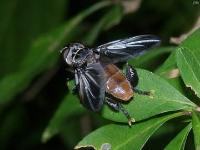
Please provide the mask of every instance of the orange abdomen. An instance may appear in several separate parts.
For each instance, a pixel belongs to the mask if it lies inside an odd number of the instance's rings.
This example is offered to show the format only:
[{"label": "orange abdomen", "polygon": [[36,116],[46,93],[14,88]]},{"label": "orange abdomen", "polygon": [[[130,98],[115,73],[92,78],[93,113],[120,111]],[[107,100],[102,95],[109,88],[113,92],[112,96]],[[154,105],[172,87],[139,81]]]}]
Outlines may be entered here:
[{"label": "orange abdomen", "polygon": [[104,70],[105,70],[107,77],[106,88],[106,92],[110,94],[115,97],[124,101],[127,101],[131,99],[132,96],[133,98],[133,91],[131,86],[129,82],[119,69],[114,65],[112,64],[108,64],[110,65],[105,66]]}]

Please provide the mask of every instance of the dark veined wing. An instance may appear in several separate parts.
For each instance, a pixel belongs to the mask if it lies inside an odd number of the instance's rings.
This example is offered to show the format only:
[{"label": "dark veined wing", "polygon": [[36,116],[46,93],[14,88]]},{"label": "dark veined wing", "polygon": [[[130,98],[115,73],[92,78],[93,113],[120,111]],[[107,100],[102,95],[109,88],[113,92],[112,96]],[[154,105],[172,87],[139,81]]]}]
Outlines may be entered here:
[{"label": "dark veined wing", "polygon": [[81,102],[85,107],[93,111],[99,111],[101,108],[103,104],[105,96],[105,74],[103,69],[100,63],[95,63],[93,64],[89,64],[86,68],[81,70],[81,69],[77,71],[78,84],[79,90],[79,94]]},{"label": "dark veined wing", "polygon": [[113,41],[102,45],[92,50],[100,54],[100,61],[102,62],[113,63],[122,62],[134,57],[141,55],[145,52],[151,48],[156,46],[160,44],[160,40],[157,36],[153,35],[141,35],[137,36],[124,39]]}]

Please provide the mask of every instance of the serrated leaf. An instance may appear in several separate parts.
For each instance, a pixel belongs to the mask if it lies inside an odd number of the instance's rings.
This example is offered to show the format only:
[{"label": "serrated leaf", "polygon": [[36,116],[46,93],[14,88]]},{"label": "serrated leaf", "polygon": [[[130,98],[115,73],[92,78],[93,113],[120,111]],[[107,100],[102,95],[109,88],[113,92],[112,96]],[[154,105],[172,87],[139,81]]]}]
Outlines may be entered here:
[{"label": "serrated leaf", "polygon": [[69,42],[71,39],[71,35],[72,33],[75,29],[78,24],[89,15],[100,9],[105,7],[111,4],[109,1],[104,1],[96,4],[92,6],[75,17],[73,18],[62,26],[54,31],[37,39],[32,45],[28,53],[22,63],[21,63],[19,71],[15,73],[9,75],[4,78],[0,81],[0,104],[5,104],[9,102],[14,96],[25,89],[29,84],[34,77],[43,71],[44,71],[56,63],[57,59],[58,59],[60,46],[65,42]]},{"label": "serrated leaf", "polygon": [[194,136],[195,146],[196,150],[200,150],[200,116],[197,112],[193,112],[192,115],[192,124]]},{"label": "serrated leaf", "polygon": [[[178,50],[177,51],[178,54],[176,55],[177,57],[177,64],[180,70],[182,78],[183,78],[185,84],[193,90],[198,97],[200,96],[199,89],[200,77],[199,73],[200,59],[199,60],[200,54],[200,45],[199,41],[200,37],[200,29],[197,29],[193,34],[188,37],[187,38],[187,39],[182,42]],[[190,78],[189,75],[192,75]],[[187,67],[189,68],[186,68]]]},{"label": "serrated leaf", "polygon": [[190,49],[181,47],[183,48],[181,48],[178,49],[176,54],[177,64],[181,74],[181,76],[183,80],[187,87],[190,87],[195,93],[199,98],[200,96],[200,62],[198,60],[198,55],[194,55],[194,54]]},{"label": "serrated leaf", "polygon": [[169,144],[165,147],[165,150],[184,150],[185,145],[187,137],[192,127],[192,124],[191,123],[188,125],[179,133],[178,134],[174,139],[173,137],[173,141],[172,139]]},{"label": "serrated leaf", "polygon": [[110,147],[110,149],[117,150],[125,150],[129,149],[140,150],[155,131],[163,124],[167,121],[173,118],[177,117],[181,115],[181,113],[177,113],[157,118],[151,119],[147,121],[139,123],[136,124],[130,127],[127,125],[119,125],[115,124],[107,125],[96,130],[84,138],[83,140],[79,142],[75,148],[76,149],[83,147],[95,147],[93,148],[100,150],[98,149],[103,150],[102,146],[106,146],[106,145]]},{"label": "serrated leaf", "polygon": [[82,106],[81,106],[79,101],[74,99],[72,95],[73,94],[68,94],[63,100],[59,107],[58,108],[54,115],[51,119],[48,125],[43,133],[41,141],[45,142],[60,131],[61,127],[68,118],[68,117],[76,115],[82,113],[84,110]]},{"label": "serrated leaf", "polygon": [[[192,107],[195,107],[195,104],[188,99],[184,96],[166,81],[153,73],[145,70],[139,69],[137,69],[139,76],[140,81],[139,82],[138,89],[149,91],[154,91],[153,98],[146,96],[135,94],[135,98],[125,105],[124,106],[128,111],[132,117],[136,119],[137,121],[145,119],[155,115],[160,114],[165,112],[181,110],[191,110]],[[109,106],[105,106],[102,112],[102,116],[108,119],[119,122],[127,122],[127,120],[122,113],[115,112],[110,110]]]}]

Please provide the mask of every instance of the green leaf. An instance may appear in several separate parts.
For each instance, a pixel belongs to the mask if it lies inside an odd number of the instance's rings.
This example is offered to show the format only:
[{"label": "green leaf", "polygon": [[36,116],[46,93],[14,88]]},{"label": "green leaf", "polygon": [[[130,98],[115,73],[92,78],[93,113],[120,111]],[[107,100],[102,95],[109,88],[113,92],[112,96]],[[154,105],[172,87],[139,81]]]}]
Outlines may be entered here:
[{"label": "green leaf", "polygon": [[112,9],[107,12],[94,26],[84,39],[83,41],[86,41],[83,43],[87,43],[89,45],[93,44],[95,40],[102,30],[107,30],[113,26],[114,26],[120,22],[122,18],[122,16],[123,14],[121,5],[117,4],[119,5],[114,5]]},{"label": "green leaf", "polygon": [[185,87],[181,77],[179,76],[175,78],[166,79],[167,82],[169,83],[180,92],[184,95],[186,94],[185,91]]},{"label": "green leaf", "polygon": [[155,48],[149,51],[143,55],[137,57],[129,61],[129,64],[131,64],[135,66],[136,67],[149,68],[153,68],[152,65],[153,64],[157,61],[160,61],[160,58],[161,56],[169,53],[175,49],[174,47],[158,47],[160,48]]},{"label": "green leaf", "polygon": [[[81,122],[81,118],[82,117],[81,115],[79,119],[79,117],[70,118],[70,121],[66,122],[68,123],[63,124],[62,128],[61,128],[59,133],[59,137],[61,137],[62,143],[66,144],[67,148],[69,149],[73,149],[74,145],[76,145],[78,141],[80,141],[81,140],[83,135],[82,128],[82,124],[80,123]],[[80,121],[79,123],[78,121],[80,120]]]},{"label": "green leaf", "polygon": [[72,94],[68,94],[64,99],[58,108],[54,115],[50,121],[48,125],[43,133],[42,137],[42,141],[45,142],[51,138],[53,136],[58,133],[59,133],[60,130],[65,121],[71,116],[77,115],[83,112],[84,110],[84,109],[80,104],[79,100],[74,100],[74,96]]},{"label": "green leaf", "polygon": [[196,150],[200,150],[200,115],[198,113],[194,112],[192,114],[192,124],[194,136],[195,146]]},{"label": "green leaf", "polygon": [[13,133],[20,133],[24,131],[24,124],[28,123],[26,122],[26,118],[27,119],[25,115],[26,114],[25,109],[25,107],[18,105],[14,107],[8,111],[7,110],[5,116],[1,115],[0,133],[0,140],[1,150],[7,149],[8,145],[7,145],[10,141],[10,139],[13,135]]},{"label": "green leaf", "polygon": [[[185,40],[181,43],[180,47],[188,48],[189,49],[193,52],[194,52],[195,56],[199,56],[200,54],[199,55],[200,49],[200,45],[199,41],[200,37],[200,28],[198,29],[191,35]],[[198,61],[200,62],[199,58]]]},{"label": "green leaf", "polygon": [[[149,91],[154,91],[153,98],[146,96],[135,94],[135,98],[128,103],[129,104],[124,104],[124,106],[128,111],[132,117],[136,119],[137,121],[145,119],[155,115],[160,114],[166,112],[180,110],[191,110],[192,107],[195,107],[195,104],[182,95],[182,94],[173,87],[166,81],[151,72],[145,70],[139,69],[137,69],[139,76],[140,81],[139,82],[138,89]],[[107,119],[119,122],[127,122],[127,120],[123,114],[121,113],[115,112],[113,111],[106,105],[103,109],[102,113],[103,117],[107,118]]]},{"label": "green leaf", "polygon": [[192,127],[192,124],[191,123],[185,127],[176,137],[172,140],[171,141],[165,148],[165,150],[184,150],[185,145],[187,137]]},{"label": "green leaf", "polygon": [[6,103],[10,102],[11,99],[9,99],[13,97],[17,94],[16,93],[20,92],[22,87],[20,86],[27,86],[28,82],[27,84],[28,79],[26,78],[30,78],[29,77],[25,75],[27,74],[24,72],[18,72],[11,74],[4,78],[0,81],[0,103],[1,105]]},{"label": "green leaf", "polygon": [[[145,119],[161,113],[172,111],[183,110],[190,110],[195,107],[196,107],[196,105],[184,96],[166,81],[151,72],[145,70],[139,69],[137,69],[138,74],[140,79],[138,87],[140,89],[150,91],[154,91],[153,98],[152,97],[135,94],[135,95],[134,99],[129,102],[128,104],[124,104],[124,106],[128,111],[131,116],[137,121]],[[107,105],[104,105],[103,110],[100,112],[103,117],[113,121],[122,122],[127,122],[127,118],[120,112],[116,112],[111,110]],[[68,88],[72,90],[73,86],[73,82],[71,81]],[[73,96],[74,101],[75,100],[79,98]]]},{"label": "green leaf", "polygon": [[95,148],[96,149],[104,149],[102,148],[108,146],[111,148],[109,149],[118,150],[125,150],[129,149],[140,150],[144,145],[153,133],[163,124],[167,121],[173,118],[177,117],[181,115],[181,113],[177,113],[157,118],[151,119],[147,121],[135,124],[130,127],[127,125],[119,125],[115,124],[107,125],[96,130],[87,136],[81,141],[77,144],[76,149],[83,147],[90,146]]},{"label": "green leaf", "polygon": [[166,60],[155,72],[155,73],[160,75],[164,77],[166,77],[166,74],[173,69],[176,69],[177,68],[176,61],[176,54],[175,47],[173,52],[172,50],[172,52],[168,58]]},{"label": "green leaf", "polygon": [[25,58],[21,64],[18,72],[9,75],[4,78],[0,81],[0,104],[5,104],[9,102],[15,95],[24,90],[35,76],[53,66],[56,62],[59,56],[59,50],[64,43],[65,42],[69,42],[71,39],[71,35],[76,28],[77,25],[79,24],[89,15],[100,9],[105,7],[111,4],[109,1],[104,1],[96,4],[92,6],[75,17],[73,18],[62,26],[54,31],[37,39],[32,45]]},{"label": "green leaf", "polygon": [[200,62],[200,45],[199,41],[200,37],[200,29],[197,30],[185,40],[184,40],[180,46],[180,48],[178,49],[176,54],[177,64],[181,73],[181,75],[186,86],[191,88],[199,98],[200,96],[200,87],[199,89],[200,81],[200,76],[199,72]]},{"label": "green leaf", "polygon": [[[155,72],[157,74],[163,77],[169,83],[179,91],[183,94],[184,94],[184,88],[182,80],[180,76],[179,71],[177,68],[176,56],[176,52],[175,47],[174,49],[171,53],[170,55],[166,60]],[[173,76],[170,74],[174,74]],[[176,76],[175,74],[176,72]]]},{"label": "green leaf", "polygon": [[200,62],[198,60],[199,57],[193,53],[190,49],[181,47],[183,48],[181,48],[178,49],[176,54],[177,64],[184,82],[188,88],[189,86],[195,93],[199,98],[200,96]]},{"label": "green leaf", "polygon": [[40,0],[30,1],[17,0],[15,1],[5,0],[1,0],[0,11],[0,42],[1,51],[0,60],[1,60],[0,67],[1,68],[0,72],[0,76],[8,73],[15,72],[19,69],[19,65],[24,58],[31,43],[36,38],[42,34],[46,33],[58,26],[63,20],[66,13],[66,6],[67,0],[60,0],[56,1],[52,0],[48,0],[38,1]]}]

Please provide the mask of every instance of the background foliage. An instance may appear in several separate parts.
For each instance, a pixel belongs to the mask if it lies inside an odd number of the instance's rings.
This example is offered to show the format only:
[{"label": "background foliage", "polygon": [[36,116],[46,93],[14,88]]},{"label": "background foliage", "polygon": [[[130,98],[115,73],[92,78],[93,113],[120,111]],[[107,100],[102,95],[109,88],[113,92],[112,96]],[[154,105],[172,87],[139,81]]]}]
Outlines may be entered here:
[{"label": "background foliage", "polygon": [[[161,2],[157,0],[152,1],[148,0],[144,1],[137,0],[123,1],[108,1],[56,0],[31,1],[19,0],[1,0],[0,11],[0,113],[0,149],[49,149],[70,149],[90,146],[100,149],[170,149],[189,149],[200,149],[200,117],[199,113],[200,79],[200,29],[196,30],[179,44],[173,44],[169,42],[171,37],[179,36],[191,30],[199,17],[200,4],[198,0],[194,1],[170,0]],[[125,106],[137,122],[131,128],[127,126],[127,121],[122,114],[114,112],[105,106],[100,114],[96,114],[88,111],[79,104],[79,99],[70,92],[74,82],[67,82],[67,78],[71,79],[73,75],[66,70],[59,52],[64,45],[74,41],[78,41],[93,47],[103,43],[122,38],[146,33],[160,36],[162,40],[162,46],[128,62],[134,66],[141,69],[137,69],[140,77],[139,88],[155,91],[153,98],[136,95],[135,99]]]}]

